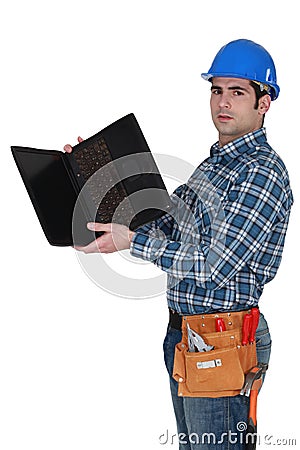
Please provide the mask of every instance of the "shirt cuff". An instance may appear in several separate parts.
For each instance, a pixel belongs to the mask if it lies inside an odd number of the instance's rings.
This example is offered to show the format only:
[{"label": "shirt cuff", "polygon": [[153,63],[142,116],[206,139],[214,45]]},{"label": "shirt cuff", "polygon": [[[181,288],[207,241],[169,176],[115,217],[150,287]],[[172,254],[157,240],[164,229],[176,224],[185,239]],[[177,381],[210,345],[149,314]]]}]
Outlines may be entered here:
[{"label": "shirt cuff", "polygon": [[136,232],[132,239],[130,246],[130,254],[135,257],[148,261],[155,261],[160,255],[161,250],[163,246],[161,240],[142,233]]}]

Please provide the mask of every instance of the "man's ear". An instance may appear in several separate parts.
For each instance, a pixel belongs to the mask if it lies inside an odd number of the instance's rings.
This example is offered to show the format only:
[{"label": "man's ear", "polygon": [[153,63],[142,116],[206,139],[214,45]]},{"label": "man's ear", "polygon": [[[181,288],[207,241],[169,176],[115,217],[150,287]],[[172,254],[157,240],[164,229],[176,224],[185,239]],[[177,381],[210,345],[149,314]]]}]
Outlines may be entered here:
[{"label": "man's ear", "polygon": [[263,115],[269,110],[271,102],[271,97],[267,94],[265,95],[259,99],[259,100],[258,108],[259,114]]}]

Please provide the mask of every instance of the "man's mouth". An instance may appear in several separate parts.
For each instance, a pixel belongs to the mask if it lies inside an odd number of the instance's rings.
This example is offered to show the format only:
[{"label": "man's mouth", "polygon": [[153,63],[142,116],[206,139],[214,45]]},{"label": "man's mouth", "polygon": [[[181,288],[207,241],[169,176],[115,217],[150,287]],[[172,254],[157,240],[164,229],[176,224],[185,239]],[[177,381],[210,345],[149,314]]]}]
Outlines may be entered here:
[{"label": "man's mouth", "polygon": [[217,117],[218,120],[222,122],[227,122],[234,119],[233,118],[233,117],[229,115],[225,114],[218,114]]}]

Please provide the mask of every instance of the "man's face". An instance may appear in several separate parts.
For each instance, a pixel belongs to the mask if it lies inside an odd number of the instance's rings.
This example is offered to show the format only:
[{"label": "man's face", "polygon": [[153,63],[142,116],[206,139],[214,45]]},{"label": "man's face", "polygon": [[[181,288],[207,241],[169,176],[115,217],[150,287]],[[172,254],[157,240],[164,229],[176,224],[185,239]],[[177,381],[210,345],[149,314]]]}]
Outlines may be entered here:
[{"label": "man's face", "polygon": [[268,94],[260,99],[258,109],[255,109],[256,97],[255,92],[249,81],[245,79],[231,78],[215,77],[212,81],[210,106],[213,122],[219,133],[219,145],[222,146],[248,133],[256,130],[261,127],[263,114],[268,110],[270,103],[270,99]]}]

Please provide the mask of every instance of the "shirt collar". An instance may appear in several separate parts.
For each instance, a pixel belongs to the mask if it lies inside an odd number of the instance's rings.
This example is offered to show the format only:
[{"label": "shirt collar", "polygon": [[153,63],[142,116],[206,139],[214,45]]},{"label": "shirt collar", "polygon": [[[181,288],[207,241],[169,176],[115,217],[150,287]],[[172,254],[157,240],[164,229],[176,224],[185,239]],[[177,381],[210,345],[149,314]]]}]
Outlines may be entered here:
[{"label": "shirt collar", "polygon": [[217,158],[217,160],[221,160],[223,158],[230,159],[235,158],[239,156],[244,153],[251,153],[255,150],[256,146],[261,145],[267,142],[266,130],[265,128],[261,128],[253,132],[247,134],[227,144],[222,147],[219,147],[219,143],[217,142],[212,146],[210,151],[211,157]]}]

